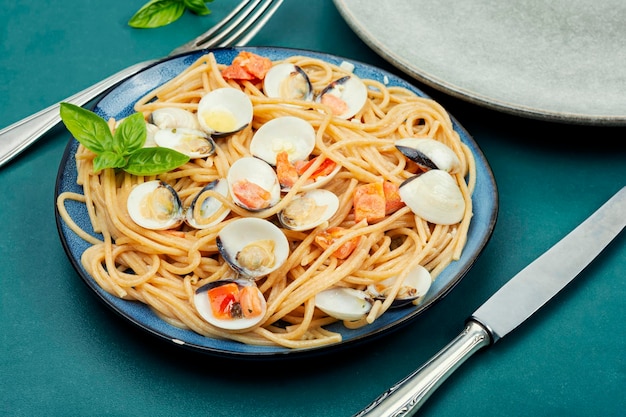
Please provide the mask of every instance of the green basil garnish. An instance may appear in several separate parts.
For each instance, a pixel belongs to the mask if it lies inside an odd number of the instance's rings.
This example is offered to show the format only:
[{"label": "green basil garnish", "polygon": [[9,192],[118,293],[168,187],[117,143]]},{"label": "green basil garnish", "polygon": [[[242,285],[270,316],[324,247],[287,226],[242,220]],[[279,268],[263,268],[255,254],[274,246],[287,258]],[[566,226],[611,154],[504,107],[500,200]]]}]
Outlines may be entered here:
[{"label": "green basil garnish", "polygon": [[195,14],[203,16],[203,15],[207,15],[211,13],[210,8],[209,10],[205,3],[211,2],[214,0],[206,0],[208,1],[200,0],[184,0],[184,3],[187,9],[188,9]]},{"label": "green basil garnish", "polygon": [[123,169],[127,172],[136,175],[156,175],[160,173],[169,171],[182,165],[189,161],[189,157],[181,153],[167,148],[151,147],[140,149],[129,156],[127,164]]},{"label": "green basil garnish", "polygon": [[113,146],[116,152],[121,155],[127,156],[142,148],[145,142],[147,134],[146,125],[145,121],[141,113],[136,113],[126,118],[125,118],[115,131],[113,139]]},{"label": "green basil garnish", "polygon": [[159,147],[143,148],[147,134],[146,126],[142,113],[136,113],[124,119],[115,130],[115,134],[113,136],[106,121],[95,113],[69,103],[61,103],[60,108],[61,119],[72,135],[85,147],[97,155],[93,161],[94,172],[109,168],[119,168],[133,175],[144,176],[156,175],[170,171],[188,162],[190,157],[172,149]]},{"label": "green basil garnish", "polygon": [[151,0],[139,9],[131,18],[128,23],[130,27],[141,28],[155,28],[167,25],[179,19],[187,8],[193,13],[199,15],[206,15],[212,13],[205,4],[214,0]]},{"label": "green basil garnish", "polygon": [[103,169],[108,168],[123,168],[126,164],[126,160],[123,156],[118,154],[114,152],[107,151],[96,156],[93,161],[93,168],[95,173]]},{"label": "green basil garnish", "polygon": [[88,149],[97,154],[100,154],[107,151],[112,151],[113,143],[113,138],[106,121],[94,113],[80,107],[67,103],[62,103],[60,107],[60,115],[66,127],[75,138]]}]

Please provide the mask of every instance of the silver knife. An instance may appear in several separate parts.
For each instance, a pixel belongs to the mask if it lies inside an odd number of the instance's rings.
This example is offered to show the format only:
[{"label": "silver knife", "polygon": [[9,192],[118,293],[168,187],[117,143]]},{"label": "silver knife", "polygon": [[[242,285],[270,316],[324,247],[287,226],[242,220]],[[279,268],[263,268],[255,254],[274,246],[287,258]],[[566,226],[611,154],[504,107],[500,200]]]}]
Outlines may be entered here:
[{"label": "silver knife", "polygon": [[466,322],[466,326],[460,334],[426,363],[390,388],[353,417],[396,417],[413,415],[432,393],[462,364],[473,354],[480,349],[493,344],[516,328],[554,296],[580,273],[626,226],[626,185],[587,219],[551,248],[517,274],[476,310]]}]

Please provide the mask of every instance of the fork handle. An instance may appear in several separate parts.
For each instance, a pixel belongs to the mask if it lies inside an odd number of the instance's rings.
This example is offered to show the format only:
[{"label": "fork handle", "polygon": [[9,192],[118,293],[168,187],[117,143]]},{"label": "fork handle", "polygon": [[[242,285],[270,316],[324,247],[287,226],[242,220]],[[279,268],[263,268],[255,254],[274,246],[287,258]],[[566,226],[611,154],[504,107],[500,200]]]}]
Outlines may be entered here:
[{"label": "fork handle", "polygon": [[[61,102],[58,102],[38,112],[12,124],[0,130],[0,167],[4,165],[37,140],[61,121],[59,110]],[[157,60],[150,60],[133,65],[69,97],[62,101],[82,106],[89,102],[110,88],[127,78],[154,63]]]}]

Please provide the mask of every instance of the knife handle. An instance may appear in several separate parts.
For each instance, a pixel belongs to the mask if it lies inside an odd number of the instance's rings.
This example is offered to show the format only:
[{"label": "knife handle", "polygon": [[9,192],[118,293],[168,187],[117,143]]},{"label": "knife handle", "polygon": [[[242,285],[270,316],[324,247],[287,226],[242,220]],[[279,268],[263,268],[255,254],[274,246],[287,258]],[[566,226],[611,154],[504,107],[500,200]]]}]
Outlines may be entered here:
[{"label": "knife handle", "polygon": [[397,383],[382,394],[368,406],[352,417],[396,417],[413,415],[438,387],[467,359],[478,350],[492,343],[489,332],[477,322],[469,320],[463,331],[424,365]]}]

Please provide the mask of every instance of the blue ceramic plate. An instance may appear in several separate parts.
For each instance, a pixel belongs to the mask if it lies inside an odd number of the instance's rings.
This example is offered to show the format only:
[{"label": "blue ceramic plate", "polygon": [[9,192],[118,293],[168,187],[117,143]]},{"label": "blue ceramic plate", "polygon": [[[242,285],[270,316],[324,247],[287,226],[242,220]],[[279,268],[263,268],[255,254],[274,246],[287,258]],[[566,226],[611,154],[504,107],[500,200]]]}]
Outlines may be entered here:
[{"label": "blue ceramic plate", "polygon": [[[383,335],[414,319],[453,289],[471,267],[490,238],[496,222],[498,207],[497,189],[492,172],[481,150],[467,132],[453,120],[455,128],[461,138],[471,149],[476,159],[477,171],[476,187],[473,196],[474,211],[466,247],[460,260],[449,265],[435,281],[422,304],[389,311],[369,326],[354,330],[347,329],[341,324],[336,324],[328,328],[342,334],[343,340],[340,344],[318,348],[296,350],[278,347],[251,346],[232,341],[209,338],[171,326],[159,318],[146,306],[140,303],[119,299],[102,290],[82,266],[80,262],[81,254],[90,246],[72,231],[56,214],[58,230],[64,248],[75,269],[84,281],[104,303],[125,319],[154,335],[177,345],[201,352],[227,356],[256,358],[290,356],[342,348]],[[118,119],[133,114],[133,104],[142,96],[177,75],[207,51],[181,55],[159,63],[131,77],[108,93],[94,108],[95,112],[105,118],[114,117]],[[76,168],[74,155],[79,142],[71,138],[67,146],[59,168],[55,192],[57,196],[64,191],[82,193],[82,187],[76,184]],[[255,47],[247,47],[244,49],[279,61],[293,55],[307,55],[338,65],[347,59],[326,54],[292,49]],[[362,63],[351,61],[355,66],[354,72],[361,77],[381,81],[387,79],[389,84],[406,87],[421,96],[426,96],[420,90],[390,73]],[[80,227],[96,235],[91,228],[87,211],[83,204],[68,201],[66,205],[68,212]],[[229,64],[242,49],[238,48],[212,49],[219,63]]]}]

